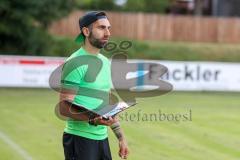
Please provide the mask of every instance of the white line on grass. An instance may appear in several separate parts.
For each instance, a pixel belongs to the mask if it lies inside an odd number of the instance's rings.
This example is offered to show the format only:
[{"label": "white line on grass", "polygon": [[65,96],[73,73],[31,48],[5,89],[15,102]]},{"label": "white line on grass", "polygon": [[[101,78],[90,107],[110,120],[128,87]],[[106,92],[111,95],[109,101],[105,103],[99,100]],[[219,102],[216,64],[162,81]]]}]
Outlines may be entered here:
[{"label": "white line on grass", "polygon": [[33,159],[26,151],[13,141],[5,134],[1,131],[0,132],[0,139],[1,139],[13,149],[17,152],[26,160],[33,160]]}]

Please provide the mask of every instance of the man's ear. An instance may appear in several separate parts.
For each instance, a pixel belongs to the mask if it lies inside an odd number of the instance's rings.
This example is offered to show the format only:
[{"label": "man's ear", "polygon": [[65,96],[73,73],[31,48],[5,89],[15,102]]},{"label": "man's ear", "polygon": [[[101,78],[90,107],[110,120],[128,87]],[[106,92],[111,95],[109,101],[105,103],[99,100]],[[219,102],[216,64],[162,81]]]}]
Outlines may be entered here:
[{"label": "man's ear", "polygon": [[88,37],[90,33],[89,29],[87,27],[83,27],[82,31],[85,37]]}]

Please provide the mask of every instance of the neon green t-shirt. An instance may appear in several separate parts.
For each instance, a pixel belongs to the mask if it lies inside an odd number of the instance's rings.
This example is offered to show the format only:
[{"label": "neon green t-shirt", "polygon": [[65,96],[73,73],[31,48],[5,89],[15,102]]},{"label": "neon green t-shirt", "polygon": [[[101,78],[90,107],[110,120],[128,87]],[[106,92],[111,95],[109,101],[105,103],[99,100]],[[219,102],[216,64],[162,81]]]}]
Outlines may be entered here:
[{"label": "neon green t-shirt", "polygon": [[[86,52],[82,47],[80,49],[73,53],[66,61],[63,68],[62,73],[62,77],[61,82],[65,87],[82,88],[79,92],[74,98],[73,103],[83,106],[89,109],[96,109],[104,105],[100,104],[108,104],[109,96],[109,92],[111,88],[111,76],[110,63],[108,59],[100,53],[96,55],[90,54]],[[79,121],[71,119],[68,119],[64,131],[68,133],[80,136],[91,139],[97,140],[101,140],[107,138],[108,134],[107,133],[107,127],[103,125],[94,126],[89,124],[85,121]],[[102,97],[104,94],[104,98]]]}]

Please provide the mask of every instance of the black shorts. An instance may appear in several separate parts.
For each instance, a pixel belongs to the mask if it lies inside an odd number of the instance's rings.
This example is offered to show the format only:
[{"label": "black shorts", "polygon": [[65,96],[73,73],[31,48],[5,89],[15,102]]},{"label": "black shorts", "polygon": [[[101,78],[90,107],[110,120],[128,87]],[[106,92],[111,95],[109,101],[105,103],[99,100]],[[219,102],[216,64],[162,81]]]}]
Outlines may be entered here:
[{"label": "black shorts", "polygon": [[109,145],[108,138],[107,138],[103,140],[94,140],[78,136],[66,133],[64,133],[63,136],[63,145],[65,157],[65,160],[112,160],[111,153]]}]

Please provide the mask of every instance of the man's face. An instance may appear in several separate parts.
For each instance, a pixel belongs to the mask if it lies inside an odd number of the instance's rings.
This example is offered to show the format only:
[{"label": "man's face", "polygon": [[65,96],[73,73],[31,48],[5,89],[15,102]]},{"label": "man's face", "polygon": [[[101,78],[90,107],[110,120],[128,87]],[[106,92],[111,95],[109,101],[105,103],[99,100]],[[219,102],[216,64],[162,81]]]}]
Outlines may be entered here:
[{"label": "man's face", "polygon": [[110,27],[111,27],[109,22],[108,19],[104,18],[105,19],[100,19],[93,23],[91,27],[90,28],[90,33],[88,39],[91,45],[93,45],[95,47],[100,49],[104,47],[107,43],[109,39],[110,35]]}]

